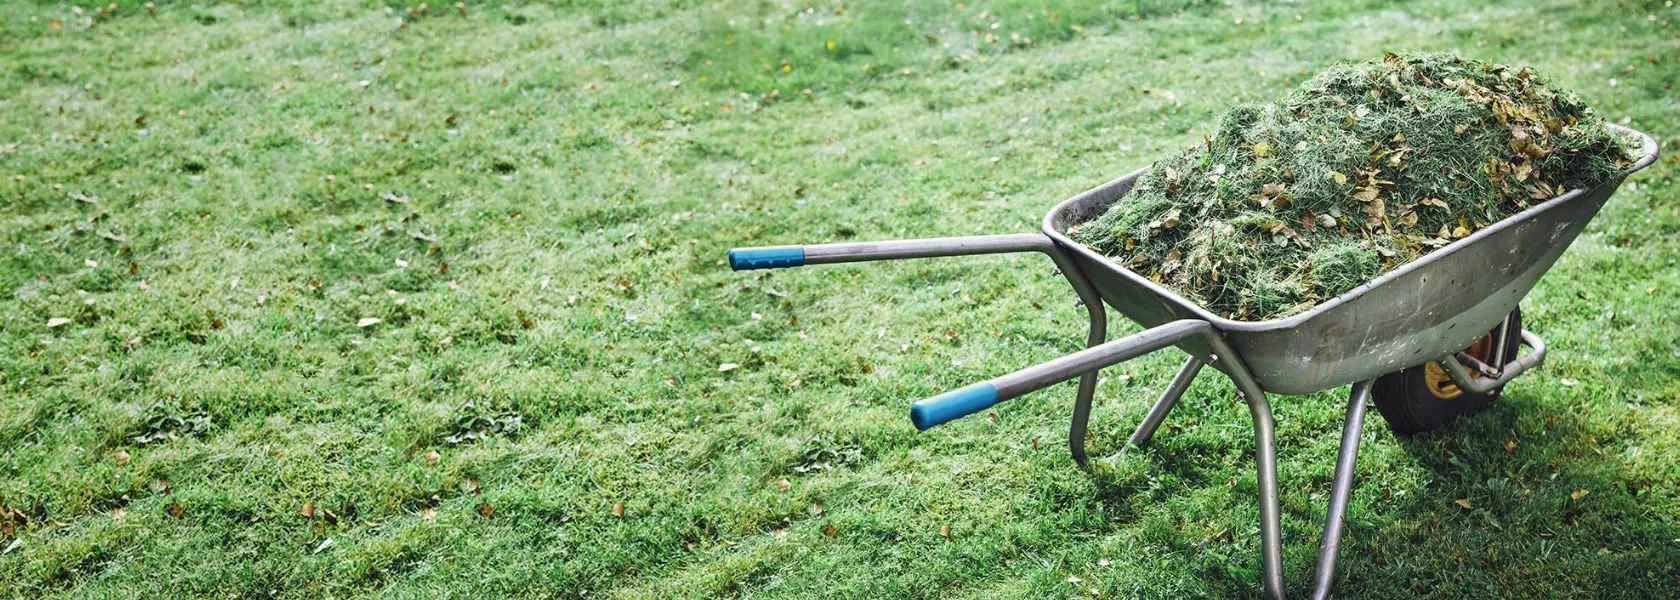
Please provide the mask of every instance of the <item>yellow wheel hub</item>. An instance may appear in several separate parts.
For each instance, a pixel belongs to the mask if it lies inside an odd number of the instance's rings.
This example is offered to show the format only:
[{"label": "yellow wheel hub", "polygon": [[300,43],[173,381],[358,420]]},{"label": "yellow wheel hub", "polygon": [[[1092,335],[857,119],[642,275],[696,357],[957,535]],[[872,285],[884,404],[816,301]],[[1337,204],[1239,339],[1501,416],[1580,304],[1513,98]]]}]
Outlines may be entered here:
[{"label": "yellow wheel hub", "polygon": [[[1425,379],[1429,392],[1440,400],[1453,400],[1461,396],[1464,392],[1451,379],[1444,369],[1435,360],[1424,364],[1425,370]],[[1488,362],[1491,358],[1494,341],[1491,334],[1480,339],[1463,352],[1484,362]],[[1469,374],[1473,379],[1481,376],[1478,371],[1471,369]]]}]

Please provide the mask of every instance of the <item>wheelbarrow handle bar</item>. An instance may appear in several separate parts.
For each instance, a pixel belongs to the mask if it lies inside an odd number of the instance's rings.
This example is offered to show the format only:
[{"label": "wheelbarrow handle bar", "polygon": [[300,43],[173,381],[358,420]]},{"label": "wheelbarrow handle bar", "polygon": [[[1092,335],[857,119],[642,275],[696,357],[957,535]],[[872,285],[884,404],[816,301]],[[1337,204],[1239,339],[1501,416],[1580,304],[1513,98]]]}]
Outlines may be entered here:
[{"label": "wheelbarrow handle bar", "polygon": [[1135,358],[1174,345],[1187,338],[1202,335],[1215,335],[1210,323],[1196,318],[1171,322],[983,382],[957,389],[916,402],[911,406],[911,420],[919,431],[965,416],[979,412],[994,405],[1075,377]]},{"label": "wheelbarrow handle bar", "polygon": [[787,268],[808,265],[904,259],[1024,252],[1048,252],[1055,243],[1041,233],[1029,233],[868,242],[738,248],[728,250],[729,265],[734,270]]}]

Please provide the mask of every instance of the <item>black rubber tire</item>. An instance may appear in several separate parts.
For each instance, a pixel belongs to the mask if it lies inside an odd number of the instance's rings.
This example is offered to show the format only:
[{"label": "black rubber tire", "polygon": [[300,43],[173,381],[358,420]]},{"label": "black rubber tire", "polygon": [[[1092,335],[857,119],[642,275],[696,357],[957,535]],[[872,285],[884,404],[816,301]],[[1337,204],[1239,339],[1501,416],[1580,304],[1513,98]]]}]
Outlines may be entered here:
[{"label": "black rubber tire", "polygon": [[[1430,365],[1420,365],[1380,377],[1373,385],[1372,398],[1375,407],[1396,434],[1405,435],[1417,434],[1441,428],[1460,415],[1473,413],[1485,408],[1499,397],[1502,387],[1481,395],[1460,390],[1456,398],[1442,399],[1429,389],[1430,382],[1426,370]],[[1504,355],[1509,361],[1517,357],[1522,323],[1520,309],[1513,310],[1511,333],[1507,338]],[[1488,334],[1495,335],[1496,329]]]}]

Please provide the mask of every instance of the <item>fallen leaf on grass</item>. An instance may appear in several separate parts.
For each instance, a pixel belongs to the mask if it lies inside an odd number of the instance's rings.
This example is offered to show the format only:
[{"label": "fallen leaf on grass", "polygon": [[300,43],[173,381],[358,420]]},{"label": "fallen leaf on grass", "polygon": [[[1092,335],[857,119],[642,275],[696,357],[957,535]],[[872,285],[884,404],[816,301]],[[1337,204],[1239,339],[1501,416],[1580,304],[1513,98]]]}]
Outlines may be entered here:
[{"label": "fallen leaf on grass", "polygon": [[125,465],[130,461],[130,454],[124,450],[120,450],[113,454],[113,459],[116,464],[120,466]]},{"label": "fallen leaf on grass", "polygon": [[46,326],[49,328],[56,328],[71,323],[71,319],[59,317],[55,317],[48,320]]},{"label": "fallen leaf on grass", "polygon": [[381,323],[383,319],[368,317],[359,319],[355,325],[359,328],[366,328]]},{"label": "fallen leaf on grass", "polygon": [[727,372],[739,368],[740,365],[733,363],[723,363],[718,366],[718,372]]},{"label": "fallen leaf on grass", "polygon": [[428,466],[435,466],[440,462],[441,456],[436,450],[429,450],[422,456]]},{"label": "fallen leaf on grass", "polygon": [[612,516],[622,519],[625,512],[625,506],[621,501],[612,505],[611,512]]},{"label": "fallen leaf on grass", "polygon": [[949,523],[943,523],[939,531],[939,535],[949,540],[951,533],[951,527]]},{"label": "fallen leaf on grass", "polygon": [[424,521],[431,521],[435,519],[436,515],[436,509],[428,507],[420,509],[419,514],[420,518]]},{"label": "fallen leaf on grass", "polygon": [[488,502],[482,502],[476,505],[476,512],[486,519],[490,519],[493,518],[495,511],[494,507]]},{"label": "fallen leaf on grass", "polygon": [[831,538],[837,538],[838,534],[837,528],[832,524],[825,524],[822,530],[824,535]]},{"label": "fallen leaf on grass", "polygon": [[184,509],[181,504],[172,502],[166,505],[165,509],[168,515],[178,520],[182,519],[184,516]]},{"label": "fallen leaf on grass", "polygon": [[791,483],[786,479],[781,479],[776,482],[776,486],[779,491],[784,492],[788,491],[791,487]]},{"label": "fallen leaf on grass", "polygon": [[1590,490],[1582,488],[1573,491],[1570,495],[1571,500],[1578,500],[1590,494]]},{"label": "fallen leaf on grass", "polygon": [[325,538],[321,543],[316,546],[312,552],[312,554],[316,554],[335,545],[333,538]]},{"label": "fallen leaf on grass", "polygon": [[1468,499],[1458,499],[1453,502],[1465,509],[1472,509],[1473,507],[1471,503]]},{"label": "fallen leaf on grass", "polygon": [[305,502],[300,508],[298,512],[300,516],[307,518],[314,518],[316,511],[315,505],[311,502]]}]

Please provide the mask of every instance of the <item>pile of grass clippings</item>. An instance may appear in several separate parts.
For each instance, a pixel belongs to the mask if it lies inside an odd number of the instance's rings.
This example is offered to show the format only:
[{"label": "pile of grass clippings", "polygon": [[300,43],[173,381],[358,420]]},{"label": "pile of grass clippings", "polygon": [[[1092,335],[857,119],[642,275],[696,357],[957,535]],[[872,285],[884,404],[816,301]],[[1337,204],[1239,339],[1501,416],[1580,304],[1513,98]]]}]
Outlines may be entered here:
[{"label": "pile of grass clippings", "polygon": [[1070,236],[1218,314],[1239,320],[1263,320],[1296,314],[1542,200],[1613,178],[1636,158],[1637,146],[1612,130],[1572,93],[1551,88],[1531,70],[1438,54],[1390,55],[1379,61],[1334,66],[1291,91],[1281,103],[1239,105],[1223,116],[1215,136],[1162,160],[1140,178],[1132,192],[1101,217],[1075,228]]}]

